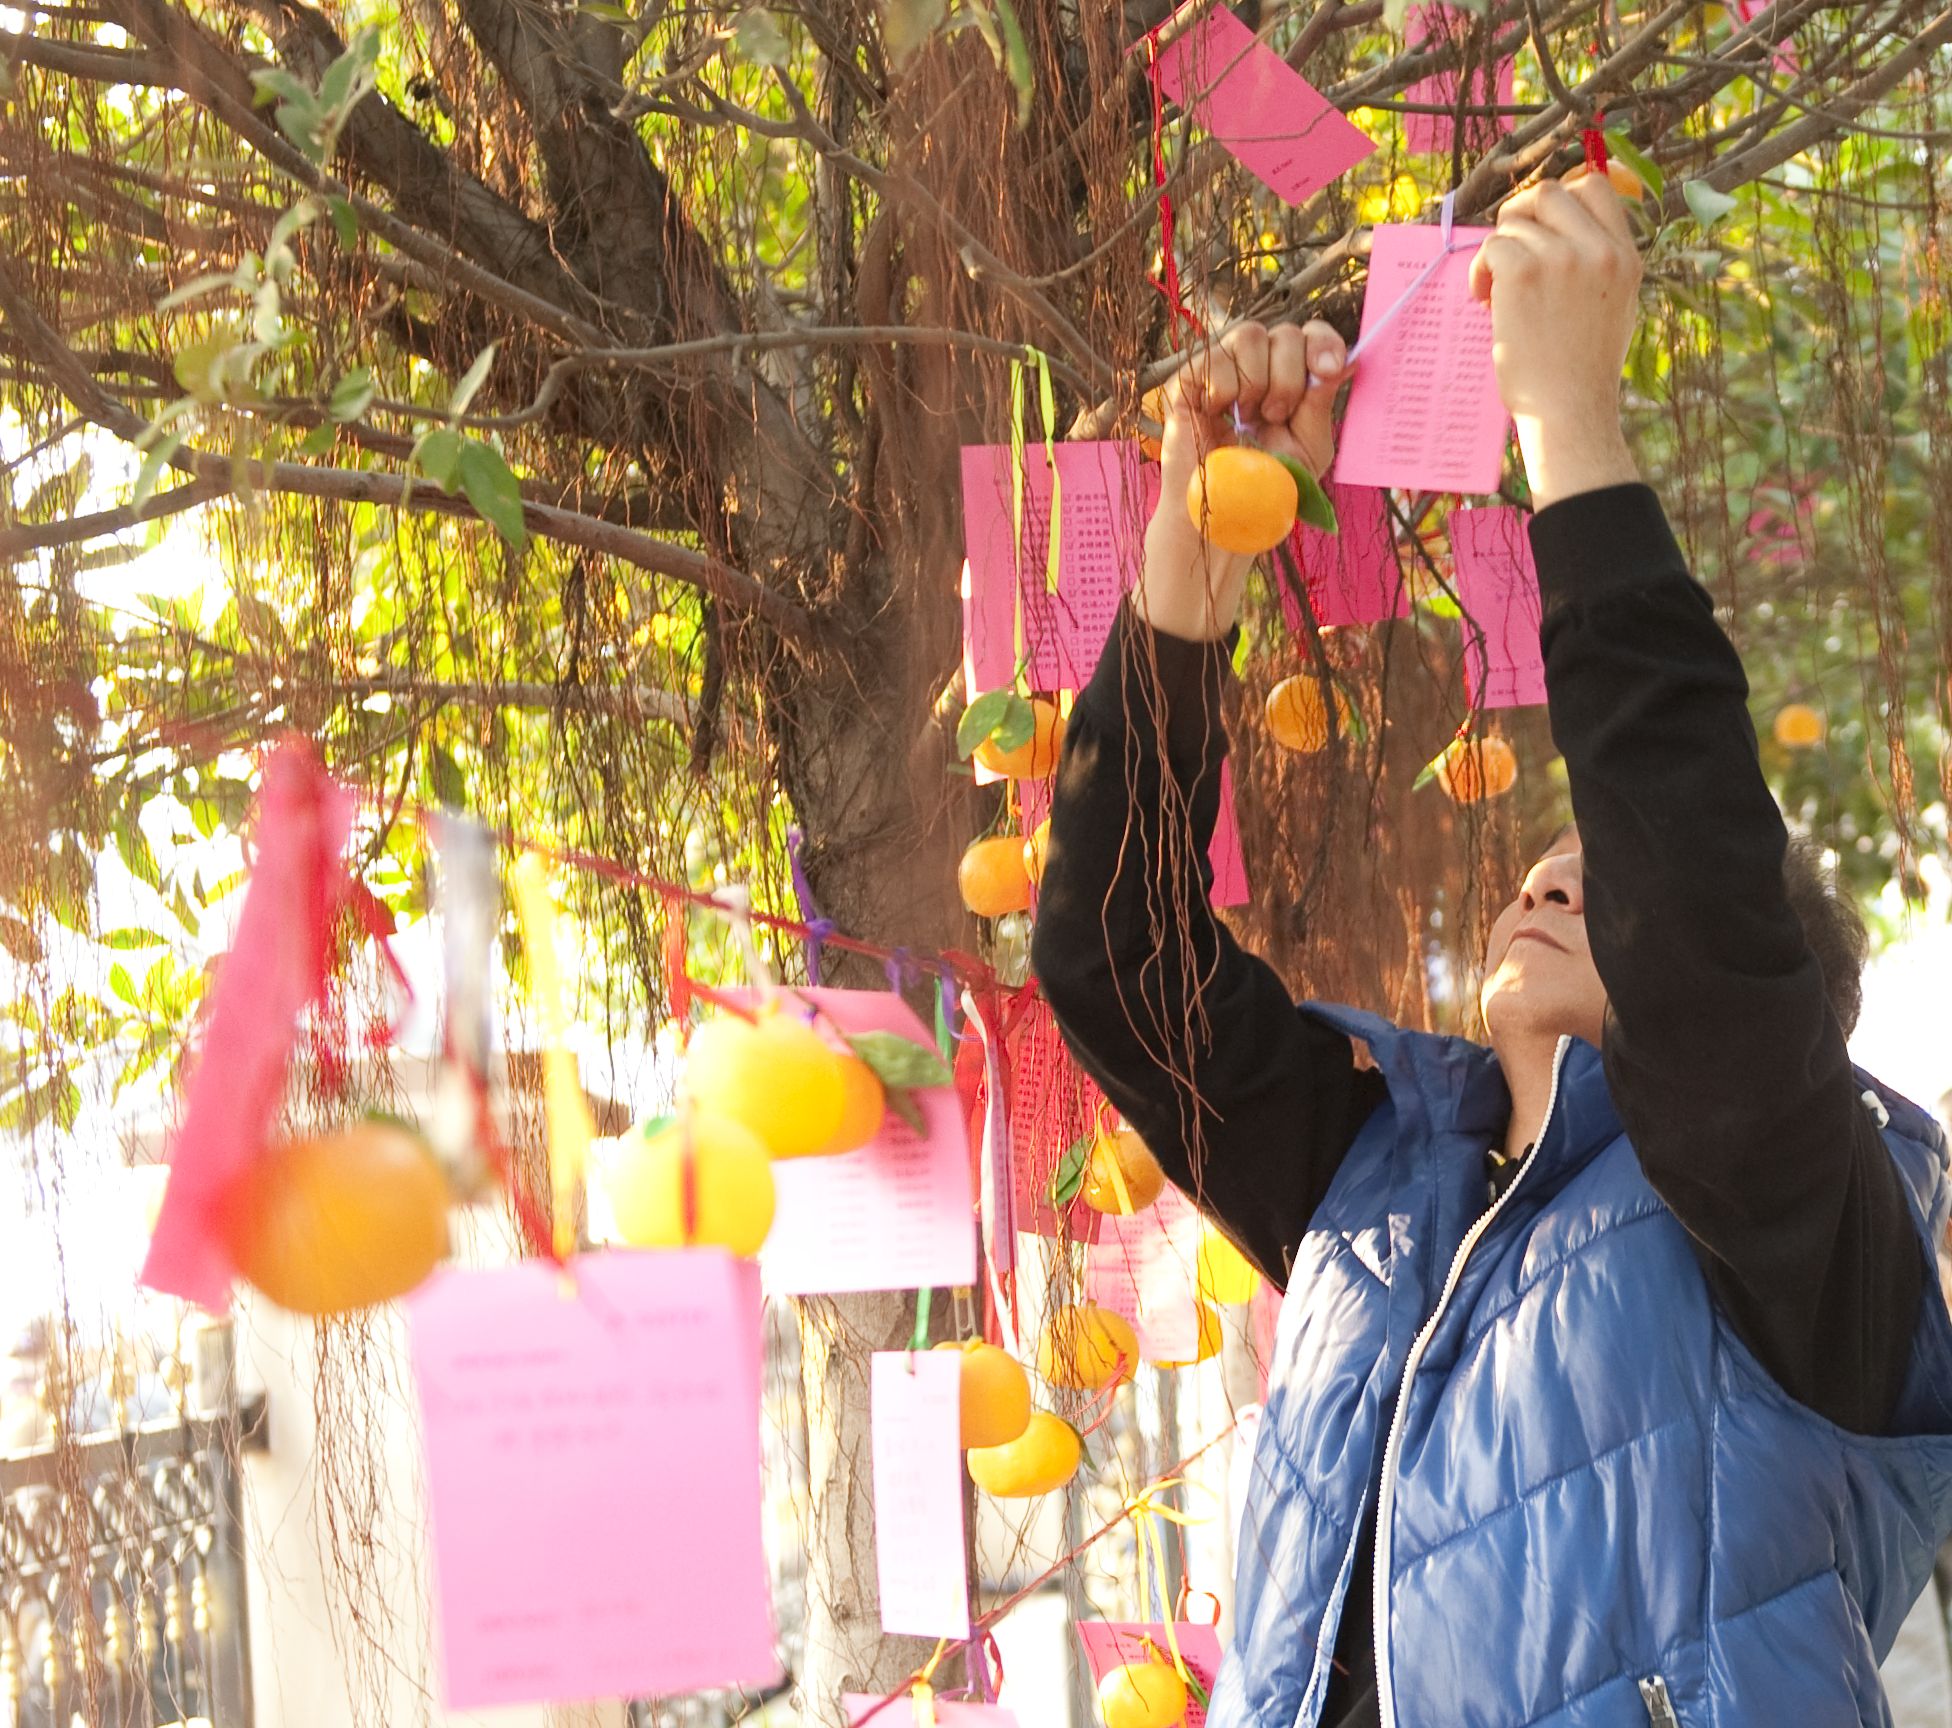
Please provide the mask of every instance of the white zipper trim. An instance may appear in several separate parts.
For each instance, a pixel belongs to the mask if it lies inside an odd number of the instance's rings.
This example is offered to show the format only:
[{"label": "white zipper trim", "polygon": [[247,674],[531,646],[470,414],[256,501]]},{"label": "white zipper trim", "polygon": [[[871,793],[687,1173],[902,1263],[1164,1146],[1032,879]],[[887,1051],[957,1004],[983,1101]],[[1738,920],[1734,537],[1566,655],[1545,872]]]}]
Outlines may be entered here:
[{"label": "white zipper trim", "polygon": [[1554,1053],[1551,1085],[1545,1115],[1529,1155],[1506,1190],[1473,1224],[1456,1251],[1437,1305],[1410,1346],[1386,1442],[1377,1503],[1377,1531],[1373,1566],[1372,1613],[1375,1648],[1379,1728],[1396,1728],[1396,1712],[1390,1660],[1390,1586],[1391,1526],[1402,1429],[1411,1382],[1448,1305],[1472,1250],[1521,1186],[1533,1165],[1555,1111],[1564,1059],[1573,1040],[1562,1035]]}]

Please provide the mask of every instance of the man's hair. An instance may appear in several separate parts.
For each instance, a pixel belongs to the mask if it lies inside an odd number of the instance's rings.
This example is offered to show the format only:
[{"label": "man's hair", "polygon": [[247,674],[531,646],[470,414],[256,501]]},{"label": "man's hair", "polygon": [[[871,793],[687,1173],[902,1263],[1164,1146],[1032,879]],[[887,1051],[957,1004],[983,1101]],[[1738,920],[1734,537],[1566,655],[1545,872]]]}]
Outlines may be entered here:
[{"label": "man's hair", "polygon": [[1820,965],[1830,1003],[1847,1038],[1854,1031],[1862,1006],[1862,973],[1868,952],[1868,937],[1861,915],[1835,882],[1820,847],[1808,838],[1792,835],[1784,859],[1784,881],[1787,898]]}]

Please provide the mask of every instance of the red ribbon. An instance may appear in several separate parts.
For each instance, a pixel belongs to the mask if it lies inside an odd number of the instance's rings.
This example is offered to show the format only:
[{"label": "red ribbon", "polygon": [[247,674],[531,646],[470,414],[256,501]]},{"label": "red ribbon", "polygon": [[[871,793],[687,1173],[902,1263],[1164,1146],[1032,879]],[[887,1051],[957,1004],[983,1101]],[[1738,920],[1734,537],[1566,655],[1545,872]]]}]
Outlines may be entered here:
[{"label": "red ribbon", "polygon": [[1602,176],[1607,173],[1610,157],[1603,129],[1603,115],[1595,114],[1593,125],[1584,128],[1581,135],[1586,165],[1591,173]]},{"label": "red ribbon", "polygon": [[1159,71],[1156,30],[1147,34],[1148,78],[1152,110],[1151,148],[1155,184],[1159,194],[1163,281],[1154,283],[1166,297],[1175,322],[1184,321],[1195,338],[1205,335],[1202,325],[1183,299],[1176,255],[1176,230],[1173,203],[1167,190],[1168,178],[1163,148],[1163,94]]}]

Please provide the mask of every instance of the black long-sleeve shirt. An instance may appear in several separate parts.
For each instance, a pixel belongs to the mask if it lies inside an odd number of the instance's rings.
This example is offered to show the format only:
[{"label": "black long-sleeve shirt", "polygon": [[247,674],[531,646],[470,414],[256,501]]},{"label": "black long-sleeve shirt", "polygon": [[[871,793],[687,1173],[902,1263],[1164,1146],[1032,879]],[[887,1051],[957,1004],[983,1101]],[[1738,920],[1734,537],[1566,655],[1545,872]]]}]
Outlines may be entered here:
[{"label": "black long-sleeve shirt", "polygon": [[[1585,916],[1594,961],[1609,998],[1602,1053],[1614,1101],[1650,1182],[1691,1235],[1712,1293],[1745,1341],[1789,1394],[1842,1427],[1875,1434],[1887,1423],[1905,1372],[1925,1279],[1898,1176],[1855,1086],[1841,1030],[1782,879],[1786,831],[1760,769],[1742,668],[1647,488],[1628,485],[1575,497],[1541,511],[1533,523],[1551,729],[1564,758],[1583,851]],[[1358,1067],[1348,1040],[1297,1011],[1276,973],[1242,949],[1208,907],[1206,849],[1217,816],[1227,647],[1153,633],[1126,611],[1073,715],[1058,785],[1033,950],[1034,969],[1075,1054],[1164,1163],[1278,1286],[1341,1159],[1384,1091],[1380,1075]],[[1348,1595],[1324,1728],[1366,1728],[1377,1721],[1367,1590],[1359,1577]]]}]

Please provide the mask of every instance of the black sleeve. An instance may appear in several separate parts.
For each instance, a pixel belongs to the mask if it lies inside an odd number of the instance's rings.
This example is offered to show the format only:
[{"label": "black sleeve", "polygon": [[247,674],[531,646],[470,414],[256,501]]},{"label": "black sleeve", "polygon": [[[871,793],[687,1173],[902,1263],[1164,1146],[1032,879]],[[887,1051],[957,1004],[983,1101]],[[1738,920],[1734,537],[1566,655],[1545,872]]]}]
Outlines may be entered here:
[{"label": "black sleeve", "polygon": [[1380,1074],[1357,1068],[1349,1039],[1298,1011],[1277,974],[1242,948],[1210,909],[1207,849],[1217,821],[1228,644],[1190,642],[1152,631],[1125,609],[1071,717],[1055,793],[1032,950],[1034,970],[1061,1030],[1080,1063],[1150,1146],[1174,1182],[1192,1194],[1275,1285],[1284,1286],[1292,1256],[1343,1155],[1385,1090]]},{"label": "black sleeve", "polygon": [[1531,529],[1543,600],[1543,638],[1552,735],[1564,756],[1583,853],[1586,921],[1594,959],[1609,997],[1603,1056],[1614,1099],[1650,1182],[1691,1234],[1714,1295],[1745,1341],[1788,1394],[1851,1431],[1880,1433],[1893,1412],[1909,1359],[1923,1285],[1923,1260],[1898,1174],[1858,1090],[1819,964],[1784,888],[1785,826],[1761,771],[1742,667],[1647,487],[1624,486],[1575,497],[1540,512]]}]

